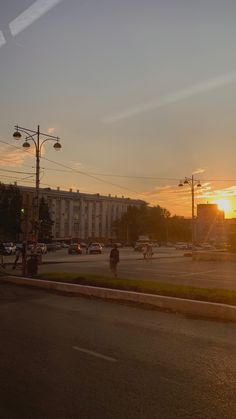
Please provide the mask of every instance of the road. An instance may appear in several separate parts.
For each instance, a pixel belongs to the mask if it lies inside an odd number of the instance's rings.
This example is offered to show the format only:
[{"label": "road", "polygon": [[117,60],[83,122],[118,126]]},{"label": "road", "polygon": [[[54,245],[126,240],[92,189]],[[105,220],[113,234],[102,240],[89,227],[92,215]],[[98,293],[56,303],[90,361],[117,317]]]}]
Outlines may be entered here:
[{"label": "road", "polygon": [[[143,260],[142,255],[130,249],[120,249],[120,262],[118,270],[119,276],[125,278],[157,280],[163,282],[169,282],[179,284],[190,285],[199,287],[220,288],[236,290],[235,262],[198,261],[194,261],[190,258],[183,256],[183,251],[177,251],[174,249],[158,248],[155,253],[153,260],[147,261]],[[76,272],[79,274],[87,274],[85,273],[104,275],[108,276],[111,275],[108,264],[109,254],[109,250],[107,248],[102,255],[75,255],[69,256],[63,251],[56,253],[55,256],[48,254],[42,259],[46,262],[67,262],[65,263],[58,263],[44,264],[40,266],[39,272],[50,272],[54,271],[67,272]]]},{"label": "road", "polygon": [[[140,252],[135,252],[130,248],[122,248],[120,251],[120,262],[118,270],[119,276],[125,278],[157,280],[159,281],[200,287],[217,288],[236,290],[235,262],[195,261],[188,257],[184,257],[184,252],[169,248],[156,248],[153,260],[148,261],[144,261]],[[75,272],[79,274],[88,274],[111,275],[108,263],[110,249],[104,248],[102,255],[68,255],[67,250],[65,249],[43,255],[43,263],[39,268],[39,272]],[[8,257],[5,261],[13,261],[14,257]],[[13,273],[10,264],[7,268],[10,273]],[[14,272],[21,274],[19,269]]]},{"label": "road", "polygon": [[236,384],[236,324],[189,319],[178,315],[147,310],[95,300],[68,297],[0,283],[0,311],[1,331],[0,364],[1,371],[0,386],[1,401],[0,406],[0,417],[9,419],[18,418],[35,418],[66,419],[70,418],[105,419],[205,418],[236,418],[235,388]]}]

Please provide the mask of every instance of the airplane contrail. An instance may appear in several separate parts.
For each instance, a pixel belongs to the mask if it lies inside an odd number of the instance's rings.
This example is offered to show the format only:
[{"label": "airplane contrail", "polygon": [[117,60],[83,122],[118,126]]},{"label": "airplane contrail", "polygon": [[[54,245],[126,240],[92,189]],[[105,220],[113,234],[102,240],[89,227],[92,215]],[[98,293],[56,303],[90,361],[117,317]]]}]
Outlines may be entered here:
[{"label": "airplane contrail", "polygon": [[9,25],[12,36],[14,37],[41,17],[58,4],[62,2],[64,0],[36,0],[33,4],[19,15],[13,20],[11,21]]},{"label": "airplane contrail", "polygon": [[154,100],[135,106],[113,114],[111,114],[103,118],[103,123],[110,124],[118,121],[127,119],[149,110],[161,108],[167,105],[176,103],[183,100],[190,98],[204,92],[211,91],[216,89],[236,82],[236,72],[226,74],[222,75],[204,81],[175,92],[166,95]]},{"label": "airplane contrail", "polygon": [[4,35],[2,31],[0,31],[0,47],[6,43],[6,41]]}]

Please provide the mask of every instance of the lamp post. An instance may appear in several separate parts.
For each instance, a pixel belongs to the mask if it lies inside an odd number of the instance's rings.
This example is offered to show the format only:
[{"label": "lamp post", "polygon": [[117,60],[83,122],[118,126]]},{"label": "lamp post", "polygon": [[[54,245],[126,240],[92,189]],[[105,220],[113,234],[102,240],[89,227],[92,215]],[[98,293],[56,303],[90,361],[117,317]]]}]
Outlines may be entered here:
[{"label": "lamp post", "polygon": [[191,220],[192,224],[192,251],[194,251],[195,241],[195,222],[194,203],[194,191],[195,186],[197,187],[201,187],[201,184],[199,180],[195,180],[193,173],[191,177],[185,177],[184,181],[180,180],[179,185],[177,186],[182,187],[185,185],[189,185],[191,189],[192,208],[192,216]]},{"label": "lamp post", "polygon": [[[22,132],[26,135],[24,142],[22,146],[26,149],[30,148],[30,141],[32,141],[35,147],[36,169],[35,176],[36,174],[35,190],[35,194],[33,210],[33,226],[34,240],[37,244],[38,241],[39,221],[39,199],[40,177],[40,162],[42,147],[45,142],[50,141],[55,141],[54,148],[57,152],[61,149],[61,145],[59,141],[59,137],[54,136],[50,135],[40,132],[40,125],[37,126],[37,130],[33,130],[16,125],[15,127],[15,131],[13,135],[14,139],[19,140],[22,138]],[[41,137],[45,138],[41,141]]]}]

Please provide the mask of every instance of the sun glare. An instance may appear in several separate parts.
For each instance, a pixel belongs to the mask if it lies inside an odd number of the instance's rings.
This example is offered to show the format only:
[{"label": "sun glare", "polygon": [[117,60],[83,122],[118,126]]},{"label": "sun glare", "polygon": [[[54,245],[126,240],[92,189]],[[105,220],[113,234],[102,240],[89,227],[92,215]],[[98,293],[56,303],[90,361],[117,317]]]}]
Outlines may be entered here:
[{"label": "sun glare", "polygon": [[218,206],[218,208],[226,213],[228,213],[231,209],[231,203],[229,199],[225,198],[221,198],[214,201],[214,204],[215,202]]}]

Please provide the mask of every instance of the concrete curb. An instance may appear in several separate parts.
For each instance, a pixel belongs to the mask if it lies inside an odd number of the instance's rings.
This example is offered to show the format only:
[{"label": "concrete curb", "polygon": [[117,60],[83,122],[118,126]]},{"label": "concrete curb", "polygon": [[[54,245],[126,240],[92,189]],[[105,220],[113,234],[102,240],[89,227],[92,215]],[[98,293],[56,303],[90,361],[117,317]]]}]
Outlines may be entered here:
[{"label": "concrete curb", "polygon": [[71,294],[84,295],[109,300],[114,300],[148,305],[181,313],[186,314],[209,318],[232,321],[236,322],[236,306],[193,300],[142,293],[105,288],[75,284],[61,283],[58,282],[11,276],[1,277],[2,280],[19,285],[23,285],[64,292]]}]

